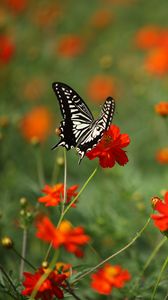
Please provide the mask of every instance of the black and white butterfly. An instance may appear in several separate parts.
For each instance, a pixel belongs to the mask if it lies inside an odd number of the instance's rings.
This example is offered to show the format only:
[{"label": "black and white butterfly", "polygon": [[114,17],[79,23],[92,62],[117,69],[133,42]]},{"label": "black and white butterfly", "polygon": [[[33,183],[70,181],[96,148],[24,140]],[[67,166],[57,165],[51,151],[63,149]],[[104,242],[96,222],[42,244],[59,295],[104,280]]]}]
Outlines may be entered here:
[{"label": "black and white butterfly", "polygon": [[100,140],[103,134],[109,127],[112,120],[115,108],[115,102],[112,97],[108,97],[105,102],[101,110],[99,118],[95,120],[91,112],[86,104],[76,92],[72,88],[67,85],[63,83],[56,82],[51,85],[58,99],[63,119],[60,124],[60,134],[61,140],[51,149],[53,149],[59,146],[62,146],[69,150],[74,147],[75,147],[77,151],[80,156],[79,163],[82,159],[86,153],[96,146]]}]

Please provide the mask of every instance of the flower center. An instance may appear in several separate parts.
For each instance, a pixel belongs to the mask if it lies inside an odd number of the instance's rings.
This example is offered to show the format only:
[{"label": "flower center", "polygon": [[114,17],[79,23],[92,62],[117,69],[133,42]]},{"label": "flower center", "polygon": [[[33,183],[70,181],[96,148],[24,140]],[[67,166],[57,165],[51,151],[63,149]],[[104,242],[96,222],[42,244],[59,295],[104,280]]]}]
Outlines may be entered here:
[{"label": "flower center", "polygon": [[113,140],[111,136],[110,135],[106,135],[105,134],[104,139],[105,146],[109,146],[109,145],[112,141]]}]

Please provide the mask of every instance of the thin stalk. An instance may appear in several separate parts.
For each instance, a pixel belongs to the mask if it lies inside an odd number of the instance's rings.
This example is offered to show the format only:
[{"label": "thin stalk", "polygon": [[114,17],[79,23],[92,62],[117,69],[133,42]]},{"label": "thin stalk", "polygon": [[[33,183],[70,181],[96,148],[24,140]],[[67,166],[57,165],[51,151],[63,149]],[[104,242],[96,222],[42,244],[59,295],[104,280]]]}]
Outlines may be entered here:
[{"label": "thin stalk", "polygon": [[158,252],[161,247],[165,242],[167,239],[167,237],[164,237],[157,246],[156,246],[147,260],[141,272],[140,273],[139,278],[135,281],[134,286],[130,291],[131,294],[133,294],[133,293],[137,287],[139,283],[140,279],[143,275],[145,271],[148,267]]},{"label": "thin stalk", "polygon": [[166,267],[168,264],[168,256],[167,256],[163,264],[160,272],[155,284],[152,295],[151,300],[155,300],[154,299],[156,292],[157,289],[163,273],[166,268]]},{"label": "thin stalk", "polygon": [[37,171],[38,179],[40,187],[43,187],[45,183],[44,169],[43,167],[42,152],[41,145],[38,145],[35,150],[36,152],[36,157]]},{"label": "thin stalk", "polygon": [[17,295],[17,290],[10,277],[6,272],[3,267],[4,266],[0,265],[0,269],[1,271],[4,275],[11,286],[13,288],[14,292],[16,292]]},{"label": "thin stalk", "polygon": [[88,184],[95,174],[97,170],[97,166],[95,169],[86,181],[79,192],[78,193],[65,209],[61,215],[57,225],[57,229],[59,227],[62,221],[62,220],[67,212],[68,212],[72,205],[77,199],[81,194]]},{"label": "thin stalk", "polygon": [[64,195],[62,203],[62,213],[64,212],[65,204],[66,204],[67,194],[67,161],[66,150],[64,147]]},{"label": "thin stalk", "polygon": [[24,260],[26,256],[27,240],[27,229],[25,228],[23,229],[23,233],[22,248],[21,256],[20,267],[20,271],[19,275],[20,273],[19,277],[21,281],[23,275],[24,267],[25,260]]},{"label": "thin stalk", "polygon": [[23,256],[14,248],[12,248],[12,249],[17,256],[25,261],[26,264],[30,266],[33,270],[37,270],[36,269],[25,257],[21,257]]},{"label": "thin stalk", "polygon": [[73,284],[77,282],[86,276],[93,272],[107,262],[124,251],[132,245],[141,235],[148,225],[150,221],[150,218],[148,218],[147,222],[145,224],[142,229],[138,232],[137,233],[135,237],[127,244],[121,249],[115,253],[108,257],[104,260],[100,262],[100,263],[93,267],[89,270],[83,274],[75,280],[74,281],[72,284]]},{"label": "thin stalk", "polygon": [[55,253],[52,260],[50,264],[49,263],[48,271],[43,274],[37,282],[33,290],[29,299],[30,300],[34,300],[37,294],[40,287],[50,274],[55,266],[56,262],[58,258],[58,251],[55,251]]}]

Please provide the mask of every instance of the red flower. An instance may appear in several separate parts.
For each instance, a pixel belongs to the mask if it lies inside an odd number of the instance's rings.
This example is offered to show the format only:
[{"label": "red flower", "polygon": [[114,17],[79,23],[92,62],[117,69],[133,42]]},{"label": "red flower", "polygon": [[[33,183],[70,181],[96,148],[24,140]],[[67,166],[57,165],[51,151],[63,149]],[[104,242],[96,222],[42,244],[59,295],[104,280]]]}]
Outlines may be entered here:
[{"label": "red flower", "polygon": [[152,214],[151,217],[154,221],[155,226],[161,231],[167,231],[168,229],[168,190],[165,194],[164,201],[157,197],[152,198],[152,202],[154,209],[155,210],[159,212],[159,214],[158,215]]},{"label": "red flower", "polygon": [[58,52],[61,56],[66,57],[75,57],[83,53],[85,48],[85,44],[81,37],[76,35],[70,34],[72,35],[68,35],[62,38],[59,42],[58,48]]},{"label": "red flower", "polygon": [[153,26],[146,26],[142,28],[136,33],[135,42],[136,44],[139,48],[144,50],[154,48],[152,47],[157,47],[159,45],[160,39],[161,29],[159,27]]},{"label": "red flower", "polygon": [[127,270],[123,270],[120,265],[113,266],[109,264],[105,264],[105,266],[92,275],[91,278],[92,278],[91,287],[99,293],[102,294],[109,295],[114,287],[118,288],[122,288],[124,285],[126,281],[130,280],[131,276]]},{"label": "red flower", "polygon": [[89,239],[90,239],[88,235],[85,234],[83,227],[79,226],[73,228],[72,224],[68,221],[62,221],[59,228],[55,227],[49,219],[50,218],[44,217],[41,221],[37,222],[37,229],[36,236],[44,241],[48,243],[52,243],[53,247],[56,248],[63,246],[69,252],[74,253],[77,257],[81,257],[84,255],[83,251],[80,247],[88,243]]},{"label": "red flower", "polygon": [[119,165],[124,165],[128,162],[128,158],[125,152],[125,151],[121,149],[129,145],[130,141],[128,134],[120,134],[120,129],[115,125],[111,125],[109,129],[104,134],[100,142],[90,151],[85,155],[91,160],[97,157],[99,158],[99,161],[100,165],[104,168],[108,168],[106,167],[112,168],[115,164],[116,161]]},{"label": "red flower", "polygon": [[15,49],[15,47],[13,43],[9,37],[4,35],[0,35],[0,62],[5,64],[9,62],[13,56]]},{"label": "red flower", "polygon": [[7,4],[15,13],[19,13],[23,11],[23,9],[24,11],[27,5],[27,0],[6,0]]},{"label": "red flower", "polygon": [[[44,281],[39,288],[37,293],[35,299],[48,300],[52,300],[55,295],[58,299],[63,299],[64,296],[61,287],[65,286],[64,280],[68,277],[64,274],[56,274],[56,272],[52,271]],[[45,272],[45,270],[41,268],[40,268],[33,274],[26,272],[25,273],[24,272],[25,280],[23,284],[25,288],[22,292],[22,295],[27,296],[31,295],[36,285],[41,277]]]},{"label": "red flower", "polygon": [[[42,190],[46,195],[39,198],[38,201],[42,203],[45,203],[45,206],[56,206],[63,200],[64,196],[64,184],[60,183],[53,186],[45,185],[44,189]],[[74,185],[69,188],[68,188],[66,192],[67,194],[66,203],[68,204],[72,199],[72,198],[77,196],[77,194],[75,191],[77,190],[78,186],[79,185]],[[75,206],[74,202],[71,206]]]},{"label": "red flower", "polygon": [[146,59],[145,64],[147,71],[152,74],[159,75],[163,75],[168,72],[168,47],[159,47],[161,48],[157,48],[151,51]]}]

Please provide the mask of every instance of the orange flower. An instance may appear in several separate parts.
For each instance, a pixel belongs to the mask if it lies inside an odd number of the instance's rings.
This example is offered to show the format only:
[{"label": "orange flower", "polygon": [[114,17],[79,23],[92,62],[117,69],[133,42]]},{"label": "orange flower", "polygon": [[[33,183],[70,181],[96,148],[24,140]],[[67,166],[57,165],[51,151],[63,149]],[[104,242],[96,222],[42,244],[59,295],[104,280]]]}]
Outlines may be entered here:
[{"label": "orange flower", "polygon": [[9,62],[10,62],[10,61],[14,54],[15,50],[15,46],[9,37],[5,35],[0,35],[0,62],[5,64]]},{"label": "orange flower", "polygon": [[111,76],[103,75],[98,75],[91,79],[91,80],[88,87],[88,95],[90,98],[92,100],[96,102],[104,102],[107,97],[110,96],[114,95],[115,91],[114,85],[114,81],[112,77]]},{"label": "orange flower", "polygon": [[16,13],[20,13],[21,12],[26,8],[27,4],[27,0],[6,0],[7,5]]},{"label": "orange flower", "polygon": [[131,279],[130,273],[126,270],[124,270],[120,267],[122,266],[116,265],[114,266],[110,264],[105,264],[103,268],[100,269],[90,277],[92,278],[91,287],[99,293],[101,294],[108,295],[112,292],[113,287],[117,288],[121,288],[124,286],[125,282]]},{"label": "orange flower", "polygon": [[166,102],[167,101],[163,102],[159,102],[159,103],[155,105],[155,112],[160,115],[163,116],[168,116],[168,101]]},{"label": "orange flower", "polygon": [[164,164],[168,164],[168,148],[164,148],[160,150],[159,150],[156,155],[156,159],[159,163]]},{"label": "orange flower", "polygon": [[158,46],[158,45],[160,41],[160,37],[161,29],[159,27],[153,26],[146,26],[142,28],[136,33],[135,39],[135,43],[138,48],[143,49],[143,50],[152,48]]},{"label": "orange flower", "polygon": [[85,49],[85,45],[83,40],[81,37],[74,34],[70,34],[65,36],[60,39],[57,50],[60,55],[64,57],[70,58],[71,57],[75,57],[83,53]]},{"label": "orange flower", "polygon": [[[38,201],[45,204],[45,206],[56,206],[63,200],[64,196],[64,184],[60,183],[53,186],[45,185],[44,189],[42,190],[46,195],[39,198]],[[75,191],[77,190],[78,186],[79,185],[74,185],[67,189],[66,194],[66,204],[68,204],[72,199],[73,198],[77,196],[77,194]],[[75,206],[74,202],[71,206]]]},{"label": "orange flower", "polygon": [[55,227],[49,219],[48,217],[45,217],[38,222],[37,223],[37,229],[36,236],[44,241],[48,243],[52,243],[52,244],[54,248],[58,248],[63,245],[65,249],[69,252],[73,253],[78,257],[83,257],[84,253],[80,246],[87,244],[90,239],[88,235],[85,234],[83,227],[79,226],[73,228],[72,224],[68,221],[64,221],[60,224],[59,228]]},{"label": "orange flower", "polygon": [[54,271],[58,274],[63,273],[61,274],[65,274],[67,278],[70,277],[72,268],[72,265],[68,263],[61,262],[57,262],[56,265],[56,271]]},{"label": "orange flower", "polygon": [[159,48],[152,51],[151,51],[146,59],[145,64],[146,68],[149,73],[159,75],[163,75],[168,72],[168,47],[167,49],[163,47],[164,48]]},{"label": "orange flower", "polygon": [[52,121],[52,116],[48,109],[47,108],[43,106],[39,106],[34,108],[29,112],[25,115],[21,122],[20,128],[22,134],[25,138],[27,140],[30,142],[33,138],[37,138],[40,142],[42,142],[46,139],[50,132]]},{"label": "orange flower", "polygon": [[91,25],[96,28],[101,29],[106,27],[111,23],[112,17],[112,13],[107,10],[98,10],[98,12],[97,10],[93,16],[92,15],[91,21]]}]

